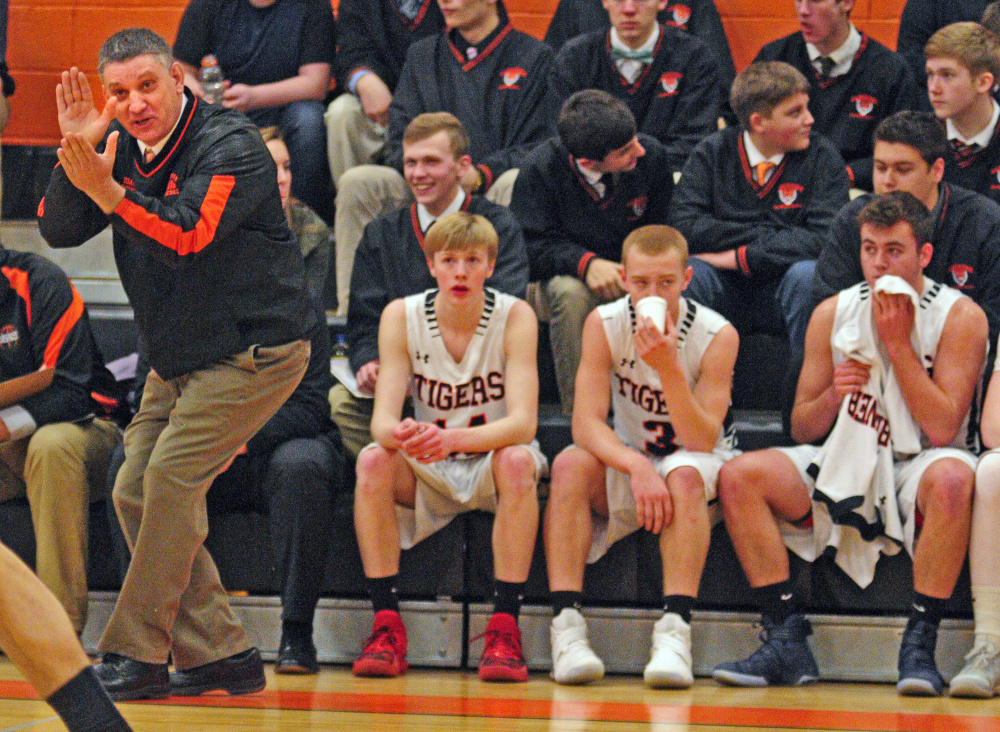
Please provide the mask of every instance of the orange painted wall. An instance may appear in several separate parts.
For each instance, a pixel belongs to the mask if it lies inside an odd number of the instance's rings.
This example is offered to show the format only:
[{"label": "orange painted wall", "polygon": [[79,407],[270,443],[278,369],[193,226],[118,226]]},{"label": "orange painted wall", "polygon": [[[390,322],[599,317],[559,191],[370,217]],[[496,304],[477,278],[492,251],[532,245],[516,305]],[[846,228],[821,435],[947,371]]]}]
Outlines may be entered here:
[{"label": "orange painted wall", "polygon": [[[187,0],[11,0],[9,28],[8,63],[18,84],[17,92],[12,99],[12,116],[3,139],[8,144],[55,145],[58,141],[54,89],[60,71],[76,64],[88,71],[93,70],[100,45],[110,34],[124,27],[144,25],[156,30],[172,41]],[[738,69],[750,62],[762,44],[796,29],[792,0],[716,0]],[[857,26],[894,49],[899,19],[905,0],[857,0],[852,16]],[[558,0],[505,0],[514,26],[539,38],[543,36]]]}]

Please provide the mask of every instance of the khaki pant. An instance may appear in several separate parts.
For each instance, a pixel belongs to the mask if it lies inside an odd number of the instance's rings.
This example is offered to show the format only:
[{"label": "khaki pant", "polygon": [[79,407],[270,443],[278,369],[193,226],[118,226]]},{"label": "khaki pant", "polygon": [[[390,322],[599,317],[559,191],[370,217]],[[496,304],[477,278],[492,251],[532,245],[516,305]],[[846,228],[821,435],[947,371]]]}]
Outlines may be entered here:
[{"label": "khaki pant", "polygon": [[[346,315],[355,253],[367,224],[378,217],[412,203],[414,198],[402,175],[391,167],[375,165],[360,165],[345,172],[338,187],[335,223],[337,295],[339,315]],[[510,170],[499,176],[486,194],[487,199],[500,205],[509,205],[517,173],[516,169]]]},{"label": "khaki pant", "polygon": [[379,161],[386,145],[386,131],[385,127],[370,120],[365,114],[357,97],[350,93],[344,93],[337,97],[328,105],[324,117],[327,133],[327,144],[329,167],[334,184],[339,186],[339,180],[346,171],[354,167]]},{"label": "khaki pant", "polygon": [[106,499],[109,492],[107,477],[109,457],[121,440],[121,432],[115,424],[105,420],[94,419],[84,423],[61,422],[43,426],[28,437],[0,445],[0,501],[27,495],[31,512],[36,544],[36,573],[62,604],[77,634],[83,630],[87,617],[88,516],[90,502]]},{"label": "khaki pant", "polygon": [[242,652],[250,647],[242,627],[231,610],[215,564],[203,544],[209,530],[205,496],[212,482],[238,450],[268,421],[294,390],[306,370],[310,349],[308,341],[299,341],[275,347],[254,347],[184,376],[166,381],[151,370],[144,390],[140,409],[125,433],[125,462],[118,474],[113,493],[117,513],[133,556],[117,603],[99,646],[102,652],[115,652],[146,663],[165,663],[171,653],[178,671],[198,666]]}]

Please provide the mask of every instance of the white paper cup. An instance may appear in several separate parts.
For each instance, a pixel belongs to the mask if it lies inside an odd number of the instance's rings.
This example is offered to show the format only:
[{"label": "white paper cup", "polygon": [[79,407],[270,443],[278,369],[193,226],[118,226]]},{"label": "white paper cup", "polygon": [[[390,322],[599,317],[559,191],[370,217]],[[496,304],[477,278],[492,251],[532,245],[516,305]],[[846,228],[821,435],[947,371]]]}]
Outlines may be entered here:
[{"label": "white paper cup", "polygon": [[665,323],[667,308],[667,302],[664,298],[656,296],[649,296],[638,301],[635,305],[637,316],[651,318],[658,329],[663,333],[665,329]]}]

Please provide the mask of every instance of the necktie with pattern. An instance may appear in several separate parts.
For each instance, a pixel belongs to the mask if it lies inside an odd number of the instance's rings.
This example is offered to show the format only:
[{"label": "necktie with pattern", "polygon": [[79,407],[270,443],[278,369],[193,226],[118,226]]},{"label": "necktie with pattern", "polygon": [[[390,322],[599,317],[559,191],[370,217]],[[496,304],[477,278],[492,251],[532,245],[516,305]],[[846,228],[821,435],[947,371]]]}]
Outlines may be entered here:
[{"label": "necktie with pattern", "polygon": [[776,167],[775,163],[768,161],[763,161],[753,166],[753,173],[755,182],[762,187],[765,184],[771,171]]}]

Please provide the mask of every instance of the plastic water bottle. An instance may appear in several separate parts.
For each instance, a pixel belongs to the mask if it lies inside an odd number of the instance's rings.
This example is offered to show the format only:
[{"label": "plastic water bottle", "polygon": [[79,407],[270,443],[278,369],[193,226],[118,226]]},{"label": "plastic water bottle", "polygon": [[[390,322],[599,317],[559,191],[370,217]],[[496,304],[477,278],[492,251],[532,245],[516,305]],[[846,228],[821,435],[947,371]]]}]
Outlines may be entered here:
[{"label": "plastic water bottle", "polygon": [[217,59],[214,55],[209,54],[203,57],[201,62],[200,83],[204,100],[213,104],[221,104],[225,87],[225,80]]},{"label": "plastic water bottle", "polygon": [[333,358],[348,358],[348,347],[346,334],[341,333],[336,335],[336,340],[332,348],[332,352],[331,354]]}]

